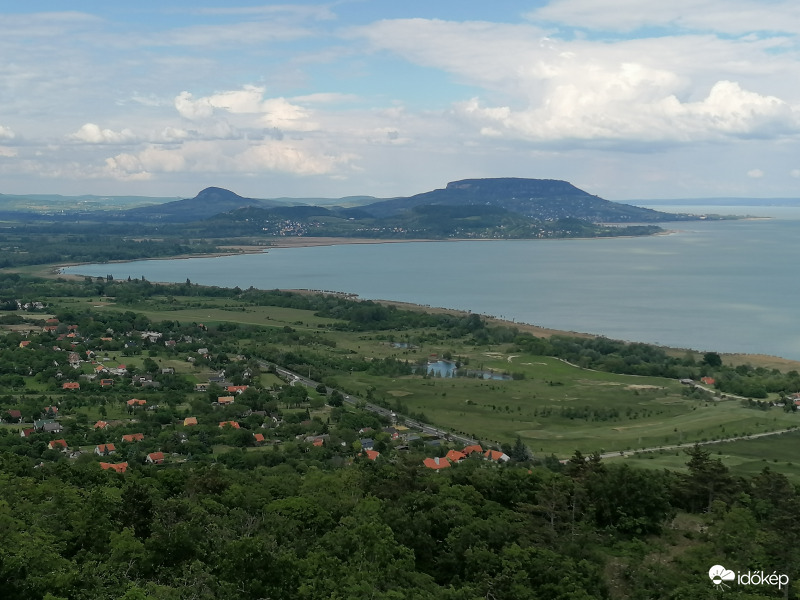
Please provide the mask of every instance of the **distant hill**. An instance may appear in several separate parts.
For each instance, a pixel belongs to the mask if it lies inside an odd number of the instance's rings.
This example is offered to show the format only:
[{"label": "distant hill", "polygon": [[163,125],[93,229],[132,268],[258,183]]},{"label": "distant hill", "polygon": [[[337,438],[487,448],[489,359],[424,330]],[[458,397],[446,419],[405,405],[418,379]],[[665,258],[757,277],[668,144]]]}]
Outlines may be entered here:
[{"label": "distant hill", "polygon": [[565,181],[556,180],[513,178],[494,178],[490,179],[469,179],[451,182],[444,188],[407,197],[390,199],[362,206],[363,210],[379,218],[401,214],[415,207],[430,205],[463,206],[477,205],[498,207],[517,214],[542,221],[576,218],[592,222],[620,223],[669,221],[676,220],[676,215],[609,201],[590,194]]},{"label": "distant hill", "polygon": [[159,221],[166,222],[192,222],[212,217],[219,214],[233,211],[247,207],[267,208],[280,205],[280,202],[242,197],[231,191],[216,187],[208,187],[200,192],[193,198],[174,201],[154,206],[139,207],[125,211],[123,216],[125,220]]}]

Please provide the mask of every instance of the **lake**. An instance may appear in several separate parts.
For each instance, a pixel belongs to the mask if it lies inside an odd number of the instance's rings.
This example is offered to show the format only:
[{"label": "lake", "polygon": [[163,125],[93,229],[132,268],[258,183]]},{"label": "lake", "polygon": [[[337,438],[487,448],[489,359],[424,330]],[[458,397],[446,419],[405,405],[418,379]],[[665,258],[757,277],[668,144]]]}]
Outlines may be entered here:
[{"label": "lake", "polygon": [[[599,334],[613,338],[701,350],[769,354],[800,360],[800,207],[715,207],[707,210],[724,214],[755,214],[774,218],[757,220],[679,222],[665,225],[673,234],[648,237],[582,240],[424,242],[273,249],[265,253],[224,257],[87,265],[65,268],[65,273],[118,278],[143,277],[151,281],[191,282],[225,287],[333,290],[357,294],[362,299],[385,299],[470,311],[550,328]],[[703,207],[674,207],[668,210],[703,212]]]}]

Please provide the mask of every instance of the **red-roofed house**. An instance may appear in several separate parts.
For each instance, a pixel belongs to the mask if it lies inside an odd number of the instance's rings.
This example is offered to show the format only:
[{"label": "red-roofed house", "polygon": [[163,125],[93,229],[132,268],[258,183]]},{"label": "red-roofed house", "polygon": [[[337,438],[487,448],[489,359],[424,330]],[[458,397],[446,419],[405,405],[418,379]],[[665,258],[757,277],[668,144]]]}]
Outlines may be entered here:
[{"label": "red-roofed house", "polygon": [[112,386],[114,382],[113,379],[101,379],[100,382],[101,387],[107,387]]},{"label": "red-roofed house", "polygon": [[465,456],[469,456],[473,453],[477,452],[478,453],[483,454],[483,448],[479,445],[471,445],[464,448],[462,452]]},{"label": "red-roofed house", "polygon": [[266,440],[265,439],[264,435],[260,433],[254,433],[253,435],[256,443],[262,443]]},{"label": "red-roofed house", "polygon": [[380,456],[380,452],[373,450],[365,450],[362,452],[366,455],[368,459],[374,461]]},{"label": "red-roofed house", "polygon": [[488,449],[484,455],[485,459],[492,460],[498,462],[507,462],[511,458],[504,453],[500,451]]},{"label": "red-roofed house", "polygon": [[113,470],[119,473],[125,473],[128,466],[128,462],[116,463],[109,463],[101,462],[100,467],[104,470]]},{"label": "red-roofed house", "polygon": [[715,379],[711,377],[703,377],[699,380],[703,383],[707,385],[714,385],[715,383]]},{"label": "red-roofed house", "polygon": [[28,437],[36,433],[34,428],[25,428],[20,431],[20,437]]},{"label": "red-roofed house", "polygon": [[134,442],[141,441],[145,438],[143,433],[135,433],[133,434],[127,434],[122,436],[122,442]]},{"label": "red-roofed house", "polygon": [[65,390],[80,390],[80,383],[76,382],[66,382],[62,384],[62,389]]},{"label": "red-roofed house", "polygon": [[99,455],[103,456],[111,454],[115,452],[115,448],[114,444],[100,444],[95,447],[95,453]]},{"label": "red-roofed house", "polygon": [[94,428],[97,429],[104,429],[108,427],[108,423],[104,421],[100,420],[94,424]]},{"label": "red-roofed house", "polygon": [[459,451],[452,449],[447,452],[446,458],[450,461],[457,463],[462,460],[466,459],[466,455]]},{"label": "red-roofed house", "polygon": [[136,406],[143,406],[147,404],[147,400],[137,399],[129,399],[126,404],[131,407]]},{"label": "red-roofed house", "polygon": [[196,417],[186,417],[184,420],[183,425],[186,426],[195,426],[198,424],[197,419]]},{"label": "red-roofed house", "polygon": [[227,426],[235,429],[239,429],[240,427],[239,423],[235,421],[223,421],[219,423],[219,428],[223,428]]},{"label": "red-roofed house", "polygon": [[437,458],[428,458],[424,459],[423,463],[425,467],[432,469],[437,470],[450,467],[452,465],[444,458],[435,457]]},{"label": "red-roofed house", "polygon": [[154,452],[147,455],[146,460],[149,464],[160,464],[164,462],[164,456],[163,452]]},{"label": "red-roofed house", "polygon": [[14,420],[20,423],[22,419],[22,415],[20,410],[16,409],[11,409],[6,411],[8,414],[11,420]]},{"label": "red-roofed house", "polygon": [[51,440],[48,444],[48,449],[58,449],[62,451],[68,451],[68,446],[65,440],[61,439],[57,440]]},{"label": "red-roofed house", "polygon": [[233,404],[235,400],[233,396],[222,396],[217,398],[219,399],[217,400],[218,404],[222,405]]},{"label": "red-roofed house", "polygon": [[231,385],[226,388],[226,391],[230,393],[235,393],[240,394],[244,392],[244,391],[248,389],[248,385],[238,385],[240,386]]},{"label": "red-roofed house", "polygon": [[19,345],[20,348],[24,348],[30,345],[31,343],[32,342],[28,340],[24,340],[20,342]]}]

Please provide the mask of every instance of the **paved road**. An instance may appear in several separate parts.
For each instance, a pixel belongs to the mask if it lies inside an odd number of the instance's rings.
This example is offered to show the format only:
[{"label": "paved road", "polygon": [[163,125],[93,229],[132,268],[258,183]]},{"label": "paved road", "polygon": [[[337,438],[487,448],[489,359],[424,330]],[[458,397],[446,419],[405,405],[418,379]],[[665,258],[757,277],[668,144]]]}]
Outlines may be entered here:
[{"label": "paved road", "polygon": [[[478,440],[458,434],[453,433],[426,423],[399,415],[384,407],[353,398],[339,390],[343,397],[345,402],[353,406],[358,405],[369,411],[389,419],[394,419],[398,422],[410,428],[417,429],[428,435],[432,435],[442,439],[455,441],[467,445],[479,444]],[[275,369],[278,374],[286,378],[290,385],[300,384],[307,387],[316,388],[319,383],[292,371],[276,365]],[[328,395],[333,392],[334,388],[327,388]],[[261,363],[262,367],[267,368],[267,363]]]}]

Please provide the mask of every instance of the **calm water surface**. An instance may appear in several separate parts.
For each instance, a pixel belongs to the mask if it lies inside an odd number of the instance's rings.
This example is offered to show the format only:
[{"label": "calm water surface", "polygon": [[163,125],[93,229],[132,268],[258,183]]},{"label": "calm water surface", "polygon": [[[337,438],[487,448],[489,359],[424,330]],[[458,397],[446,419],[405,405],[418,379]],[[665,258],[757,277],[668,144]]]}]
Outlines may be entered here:
[{"label": "calm water surface", "polygon": [[143,276],[151,281],[191,282],[230,287],[321,289],[354,293],[365,299],[387,299],[466,310],[564,330],[595,333],[614,338],[705,350],[772,354],[800,360],[800,208],[714,207],[713,212],[773,216],[768,220],[679,223],[667,226],[678,230],[676,234],[643,238],[591,240],[435,242],[271,249],[265,254],[183,260],[162,260],[70,267],[64,272],[120,278]]}]

